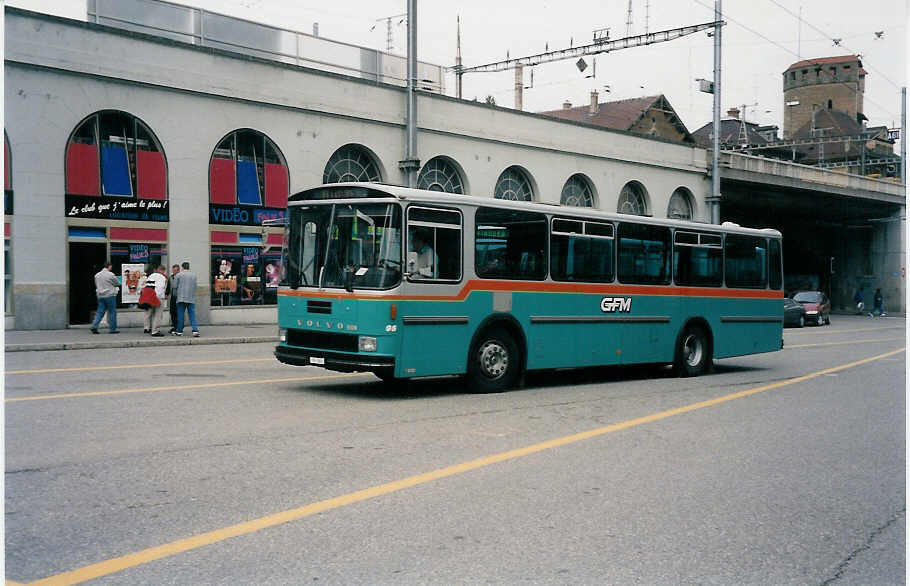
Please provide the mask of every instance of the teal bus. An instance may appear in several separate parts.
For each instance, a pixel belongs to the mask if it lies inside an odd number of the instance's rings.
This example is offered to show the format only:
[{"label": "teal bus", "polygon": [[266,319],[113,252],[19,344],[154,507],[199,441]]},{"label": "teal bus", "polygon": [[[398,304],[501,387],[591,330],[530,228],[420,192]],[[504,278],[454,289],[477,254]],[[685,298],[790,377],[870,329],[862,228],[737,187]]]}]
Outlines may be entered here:
[{"label": "teal bus", "polygon": [[472,391],[491,392],[517,386],[526,371],[631,364],[671,364],[682,377],[708,372],[716,359],[782,349],[782,245],[779,231],[608,213],[592,209],[475,197],[371,183],[338,183],[309,189],[289,197],[278,300],[279,343],[274,353],[279,361],[295,365],[314,365],[341,372],[370,371],[385,381],[448,375],[465,375]]}]

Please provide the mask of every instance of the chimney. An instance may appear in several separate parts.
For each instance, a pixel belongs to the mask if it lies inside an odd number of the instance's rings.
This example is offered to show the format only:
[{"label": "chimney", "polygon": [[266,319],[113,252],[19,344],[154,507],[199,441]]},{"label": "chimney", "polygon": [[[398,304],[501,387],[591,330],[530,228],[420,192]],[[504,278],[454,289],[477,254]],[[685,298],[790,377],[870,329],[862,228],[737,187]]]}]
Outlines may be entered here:
[{"label": "chimney", "polygon": [[571,109],[572,107],[572,105],[570,101],[566,100],[562,105],[563,109]]},{"label": "chimney", "polygon": [[312,33],[314,37],[318,37],[319,35],[319,23],[314,21],[313,26],[313,33]]},{"label": "chimney", "polygon": [[596,115],[599,111],[598,92],[595,90],[590,93],[590,102],[589,113],[591,116]]},{"label": "chimney", "polygon": [[739,119],[740,113],[740,109],[735,107],[729,109],[727,113],[729,117],[733,118],[734,119]]}]

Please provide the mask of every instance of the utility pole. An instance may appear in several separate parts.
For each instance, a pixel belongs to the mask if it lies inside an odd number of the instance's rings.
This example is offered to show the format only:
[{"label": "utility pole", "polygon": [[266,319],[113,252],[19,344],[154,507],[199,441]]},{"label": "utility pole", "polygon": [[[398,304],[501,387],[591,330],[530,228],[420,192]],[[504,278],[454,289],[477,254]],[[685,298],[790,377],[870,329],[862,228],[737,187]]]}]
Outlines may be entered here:
[{"label": "utility pole", "polygon": [[720,125],[721,95],[721,36],[722,24],[720,19],[722,15],[721,6],[721,0],[715,0],[714,54],[714,82],[713,105],[713,130],[712,157],[712,190],[711,195],[708,199],[710,211],[710,223],[715,224],[720,224],[720,203],[721,199],[720,186],[720,170],[719,166],[720,136],[721,129]]},{"label": "utility pole", "polygon": [[521,111],[523,108],[523,65],[519,65],[515,67],[514,96],[514,109]]},{"label": "utility pole", "polygon": [[644,33],[647,35],[649,31],[649,14],[650,4],[649,0],[646,0],[645,5],[645,24]]},{"label": "utility pole", "polygon": [[628,3],[627,17],[626,26],[626,37],[632,36],[632,0],[629,0]]},{"label": "utility pole", "polygon": [[[456,66],[455,64],[456,71],[460,71],[462,67],[461,45],[460,26],[460,14],[457,18],[457,30],[456,53]],[[458,99],[462,99],[462,79],[461,75],[456,75],[456,96]]]},{"label": "utility pole", "polygon": [[399,168],[405,173],[408,187],[416,187],[417,179],[417,174],[420,164],[417,154],[417,98],[416,94],[417,86],[417,0],[408,0],[407,26],[408,34],[407,75],[406,141],[406,150],[405,159],[399,162]]},{"label": "utility pole", "polygon": [[906,86],[901,88],[901,133],[900,137],[901,143],[901,183],[906,186],[907,182],[906,169],[906,152],[907,128],[906,105],[906,98],[907,90]]},{"label": "utility pole", "polygon": [[[378,19],[375,22],[385,21],[386,25],[386,51],[391,53],[393,46],[393,38],[392,23],[393,19],[408,16],[404,13],[390,16]],[[370,30],[372,31],[376,25],[374,25]],[[400,20],[397,24],[401,24]]]}]

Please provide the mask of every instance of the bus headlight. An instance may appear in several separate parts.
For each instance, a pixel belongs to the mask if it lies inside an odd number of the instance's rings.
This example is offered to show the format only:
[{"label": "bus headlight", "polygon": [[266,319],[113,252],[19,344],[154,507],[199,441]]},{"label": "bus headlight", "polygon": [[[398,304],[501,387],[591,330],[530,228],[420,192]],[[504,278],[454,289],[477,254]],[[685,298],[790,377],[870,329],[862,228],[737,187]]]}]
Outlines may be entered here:
[{"label": "bus headlight", "polygon": [[278,333],[279,342],[286,342],[287,340],[287,329],[285,328],[279,328]]},{"label": "bus headlight", "polygon": [[377,352],[377,340],[375,337],[365,336],[359,336],[359,350],[362,352]]}]

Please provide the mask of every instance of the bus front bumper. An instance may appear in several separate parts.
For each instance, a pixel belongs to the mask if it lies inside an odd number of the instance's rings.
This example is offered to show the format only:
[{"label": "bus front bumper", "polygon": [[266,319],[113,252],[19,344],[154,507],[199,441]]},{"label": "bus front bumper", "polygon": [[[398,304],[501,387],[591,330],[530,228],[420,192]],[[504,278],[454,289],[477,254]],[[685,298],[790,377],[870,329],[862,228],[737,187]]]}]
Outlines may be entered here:
[{"label": "bus front bumper", "polygon": [[395,362],[394,357],[388,356],[371,356],[322,350],[298,348],[278,345],[275,350],[275,356],[280,362],[292,365],[303,366],[318,366],[341,372],[380,371],[394,372]]}]

